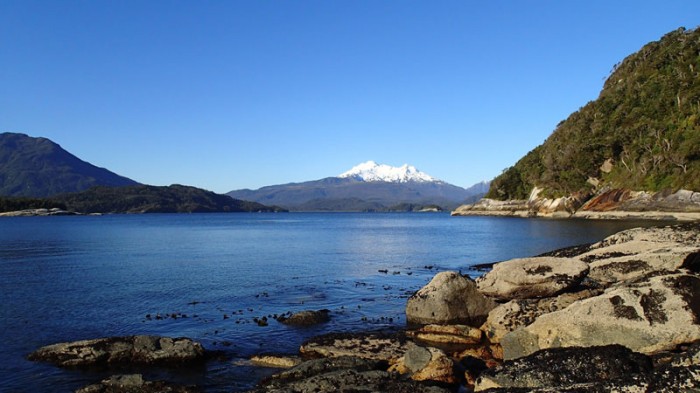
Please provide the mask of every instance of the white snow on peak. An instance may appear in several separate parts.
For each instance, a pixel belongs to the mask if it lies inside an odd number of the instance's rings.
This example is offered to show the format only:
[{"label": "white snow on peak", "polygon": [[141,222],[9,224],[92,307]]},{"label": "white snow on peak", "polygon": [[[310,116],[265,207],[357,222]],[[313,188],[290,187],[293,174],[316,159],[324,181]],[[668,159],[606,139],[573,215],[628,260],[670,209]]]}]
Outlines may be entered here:
[{"label": "white snow on peak", "polygon": [[419,182],[439,182],[439,180],[419,171],[413,166],[406,164],[400,167],[394,167],[383,164],[378,164],[373,161],[367,161],[356,166],[348,171],[341,174],[337,177],[344,178],[353,178],[368,182],[398,182],[400,183],[412,181]]}]

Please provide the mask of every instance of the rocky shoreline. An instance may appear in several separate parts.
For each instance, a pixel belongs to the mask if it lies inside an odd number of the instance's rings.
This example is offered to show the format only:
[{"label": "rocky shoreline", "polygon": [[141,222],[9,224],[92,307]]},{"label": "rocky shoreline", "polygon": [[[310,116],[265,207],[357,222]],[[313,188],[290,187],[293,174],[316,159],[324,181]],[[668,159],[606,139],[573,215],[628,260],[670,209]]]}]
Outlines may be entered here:
[{"label": "rocky shoreline", "polygon": [[687,190],[682,190],[672,193],[667,191],[654,193],[633,191],[622,189],[614,189],[602,191],[595,195],[578,195],[552,199],[539,196],[542,190],[535,188],[527,200],[511,200],[501,201],[485,198],[473,204],[463,205],[451,212],[451,216],[491,216],[565,218],[598,219],[629,220],[634,219],[668,221],[693,221],[700,220],[700,193]]},{"label": "rocky shoreline", "polygon": [[[516,259],[495,264],[493,268],[475,281],[457,272],[441,272],[406,301],[406,317],[410,324],[404,331],[324,335],[307,341],[294,356],[263,355],[252,358],[252,364],[285,369],[261,382],[252,392],[328,392],[341,391],[426,392],[604,392],[611,391],[644,392],[700,391],[700,223],[688,223],[675,226],[631,229],[614,234],[597,243],[558,250],[537,257]],[[58,344],[43,348],[29,356],[30,360],[49,361],[62,367],[81,368],[97,365],[111,367],[125,362],[147,368],[157,363],[160,367],[182,367],[209,358],[201,345],[190,340],[145,336],[136,336]],[[85,388],[80,392],[197,391],[196,387],[175,386],[162,381],[145,381],[139,374],[116,375]]]}]

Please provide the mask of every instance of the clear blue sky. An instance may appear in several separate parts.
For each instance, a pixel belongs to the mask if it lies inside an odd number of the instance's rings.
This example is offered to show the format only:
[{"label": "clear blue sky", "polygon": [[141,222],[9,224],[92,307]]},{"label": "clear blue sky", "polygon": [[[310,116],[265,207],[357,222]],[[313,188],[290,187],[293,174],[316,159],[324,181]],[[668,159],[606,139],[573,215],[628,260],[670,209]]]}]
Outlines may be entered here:
[{"label": "clear blue sky", "polygon": [[700,1],[612,1],[608,0],[492,1],[383,1],[379,0],[219,1],[60,1],[0,0],[0,130],[48,137],[82,159],[144,183],[162,185],[176,183],[192,185],[219,192],[334,176],[367,159],[396,166],[408,163],[433,176],[463,187],[494,177],[550,135],[557,123],[597,96],[613,65],[645,44],[681,26],[693,28],[700,24]]}]

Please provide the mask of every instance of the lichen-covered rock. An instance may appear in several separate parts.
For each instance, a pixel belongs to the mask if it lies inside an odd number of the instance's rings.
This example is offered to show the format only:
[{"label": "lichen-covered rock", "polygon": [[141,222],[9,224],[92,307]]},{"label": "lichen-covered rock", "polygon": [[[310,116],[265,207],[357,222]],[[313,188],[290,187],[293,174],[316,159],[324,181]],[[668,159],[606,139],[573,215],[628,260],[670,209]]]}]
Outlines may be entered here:
[{"label": "lichen-covered rock", "polygon": [[185,386],[173,385],[163,381],[146,381],[141,374],[130,374],[126,375],[116,375],[103,380],[97,384],[93,384],[77,390],[76,393],[197,393],[202,391],[195,386]]},{"label": "lichen-covered rock", "polygon": [[330,334],[316,337],[308,341],[301,346],[300,353],[306,357],[325,357],[329,358],[349,356],[358,358],[385,361],[392,365],[402,357],[408,348],[408,344],[404,336],[400,334],[390,334],[370,333],[350,334]]},{"label": "lichen-covered rock", "polygon": [[463,324],[471,326],[480,326],[485,320],[488,314],[497,304],[477,291],[476,285],[472,280],[453,271],[440,272],[426,285],[409,298],[406,308],[407,321],[411,324]]},{"label": "lichen-covered rock", "polygon": [[126,337],[113,337],[54,344],[40,348],[28,356],[29,360],[50,362],[63,367],[114,366],[145,365],[181,365],[205,361],[205,352],[201,344],[187,338],[175,338],[152,336],[128,336]]},{"label": "lichen-covered rock", "polygon": [[291,368],[296,366],[302,363],[302,359],[297,356],[264,355],[255,355],[250,358],[251,363],[257,366],[273,368]]},{"label": "lichen-covered rock", "polygon": [[541,315],[556,311],[562,310],[577,301],[601,294],[603,289],[587,289],[576,292],[568,293],[564,293],[555,297],[539,299],[517,299],[500,305],[490,312],[486,322],[481,326],[481,330],[485,332],[487,338],[493,343],[499,343],[503,336],[521,327],[526,326],[532,323]]},{"label": "lichen-covered rock", "polygon": [[326,309],[321,310],[308,310],[295,313],[288,317],[283,316],[278,318],[278,322],[288,325],[302,327],[306,327],[328,322],[330,319],[330,311]]},{"label": "lichen-covered rock", "polygon": [[639,352],[650,353],[672,349],[681,344],[700,340],[700,278],[693,275],[679,273],[654,277],[638,282],[610,290],[599,296],[576,302],[563,310],[539,316],[534,323],[507,334],[501,339],[505,359],[513,359],[528,355],[541,349],[557,347],[594,346],[613,344],[620,344]]},{"label": "lichen-covered rock", "polygon": [[652,360],[646,356],[632,351],[620,345],[609,345],[611,346],[580,348],[558,348],[543,350],[522,358],[505,362],[502,366],[483,372],[476,382],[475,391],[482,391],[493,388],[526,388],[559,387],[575,384],[610,380],[625,377],[631,374],[648,373],[652,370]]},{"label": "lichen-covered rock", "polygon": [[583,261],[590,263],[589,277],[594,280],[606,286],[616,283],[635,280],[655,272],[672,272],[682,267],[688,256],[700,248],[700,244],[681,244],[671,241],[654,241],[648,240],[648,233],[645,240],[634,239],[618,243],[610,244],[603,248],[599,248],[594,245],[592,250],[578,257]]},{"label": "lichen-covered rock", "polygon": [[476,280],[477,287],[480,292],[488,296],[504,300],[550,297],[560,293],[576,285],[588,274],[589,268],[588,264],[572,258],[541,257],[515,259],[495,264],[492,270]]}]

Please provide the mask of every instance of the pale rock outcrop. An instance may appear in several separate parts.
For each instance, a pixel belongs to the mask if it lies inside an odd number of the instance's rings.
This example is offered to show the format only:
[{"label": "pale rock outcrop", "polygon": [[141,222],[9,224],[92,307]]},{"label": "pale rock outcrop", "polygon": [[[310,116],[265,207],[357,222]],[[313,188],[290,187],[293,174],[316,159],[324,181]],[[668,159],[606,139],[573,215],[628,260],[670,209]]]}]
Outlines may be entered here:
[{"label": "pale rock outcrop", "polygon": [[454,384],[459,381],[455,373],[455,362],[441,350],[433,347],[424,347],[411,344],[403,357],[394,365],[388,370],[392,372],[409,375],[412,380],[417,381],[426,381],[439,382],[449,384]]},{"label": "pale rock outcrop", "polygon": [[480,292],[488,296],[503,300],[548,297],[555,295],[576,285],[588,274],[589,268],[588,264],[572,258],[542,257],[515,259],[495,264],[492,270],[476,280],[477,287]]},{"label": "pale rock outcrop", "polygon": [[485,334],[491,343],[499,343],[503,336],[521,327],[526,326],[532,323],[541,315],[556,311],[562,310],[577,301],[589,298],[603,293],[602,289],[586,289],[577,292],[569,293],[564,293],[555,297],[539,299],[524,299],[512,300],[506,303],[500,305],[490,312],[486,321],[480,328]]},{"label": "pale rock outcrop", "polygon": [[186,338],[175,338],[138,335],[140,336],[113,337],[54,344],[40,348],[28,356],[29,360],[50,362],[63,367],[112,366],[147,365],[178,365],[196,362],[201,362],[205,360],[205,352],[201,344]]},{"label": "pale rock outcrop", "polygon": [[442,343],[462,345],[474,345],[482,342],[483,333],[480,329],[464,325],[427,325],[415,330],[408,331],[407,335],[421,341],[435,343]]},{"label": "pale rock outcrop", "polygon": [[448,271],[439,273],[425,286],[408,299],[406,310],[407,321],[412,324],[463,324],[471,326],[480,326],[485,320],[489,312],[496,307],[496,303],[479,292],[474,281],[454,271]]},{"label": "pale rock outcrop", "polygon": [[264,355],[255,355],[250,358],[251,363],[257,366],[273,368],[291,368],[296,366],[302,363],[302,359],[297,356]]},{"label": "pale rock outcrop", "polygon": [[593,346],[620,344],[638,352],[649,353],[672,349],[679,344],[700,340],[700,280],[697,276],[681,273],[653,277],[620,287],[612,288],[602,295],[576,302],[562,310],[539,316],[535,322],[505,335],[500,341],[504,351],[504,359],[513,359],[528,355],[541,349],[558,347]]}]

